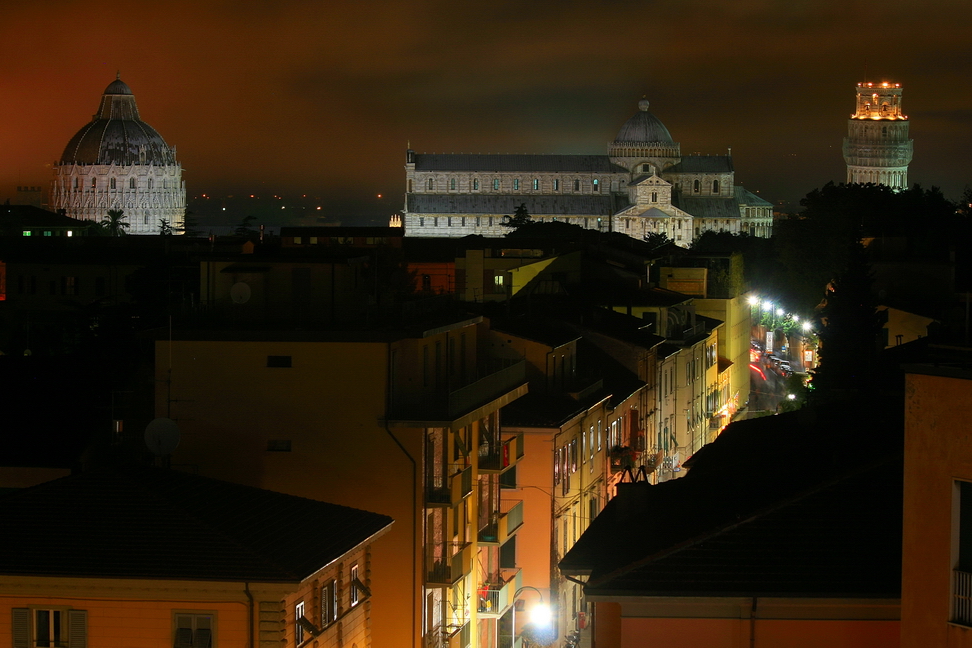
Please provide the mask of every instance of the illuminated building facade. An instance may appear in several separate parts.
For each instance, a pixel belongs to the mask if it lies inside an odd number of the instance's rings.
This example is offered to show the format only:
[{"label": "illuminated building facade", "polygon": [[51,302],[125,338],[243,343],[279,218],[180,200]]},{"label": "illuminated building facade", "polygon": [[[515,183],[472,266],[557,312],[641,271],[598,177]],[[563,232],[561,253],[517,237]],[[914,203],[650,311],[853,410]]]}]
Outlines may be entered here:
[{"label": "illuminated building facade", "polygon": [[504,216],[510,216],[523,203],[534,220],[567,222],[589,229],[622,232],[639,239],[650,234],[663,234],[685,246],[704,231],[723,231],[769,237],[772,232],[772,204],[734,184],[734,170],[731,155],[683,155],[664,124],[650,112],[648,100],[640,101],[637,112],[620,129],[605,155],[459,154],[420,154],[409,148],[406,159],[406,197],[404,222],[407,236],[438,237],[460,237],[468,235],[503,236],[510,230],[503,226]]},{"label": "illuminated building facade", "polygon": [[133,93],[123,81],[116,79],[105,90],[98,109],[91,122],[80,129],[68,143],[60,159],[53,166],[54,176],[51,189],[51,209],[80,220],[101,222],[110,210],[122,210],[127,234],[158,234],[163,219],[175,230],[183,228],[186,196],[181,166],[176,159],[176,153],[151,126],[141,121]]},{"label": "illuminated building facade", "polygon": [[909,120],[902,110],[902,89],[901,84],[881,83],[859,83],[856,87],[856,110],[848,121],[848,133],[843,142],[843,154],[847,167],[847,183],[869,183],[885,185],[893,189],[904,189],[908,187],[908,166],[913,156],[913,140],[909,139]]}]

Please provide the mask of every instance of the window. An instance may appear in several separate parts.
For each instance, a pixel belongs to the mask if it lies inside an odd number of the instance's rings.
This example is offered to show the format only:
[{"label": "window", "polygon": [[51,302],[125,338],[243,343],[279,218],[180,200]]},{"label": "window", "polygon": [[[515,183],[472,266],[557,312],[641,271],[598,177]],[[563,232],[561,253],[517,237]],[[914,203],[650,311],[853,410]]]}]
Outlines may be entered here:
[{"label": "window", "polygon": [[112,190],[116,189],[116,178],[112,177],[109,181],[109,185]]},{"label": "window", "polygon": [[437,227],[438,225],[438,219],[437,217],[433,217],[433,227]]},{"label": "window", "polygon": [[658,201],[658,196],[657,192],[651,192],[651,202],[653,202],[653,203]]},{"label": "window", "polygon": [[597,423],[597,448],[599,452],[602,448],[602,421],[599,419]]},{"label": "window", "polygon": [[31,235],[31,230],[23,230],[22,235],[26,237],[30,237]]},{"label": "window", "polygon": [[351,566],[350,571],[350,576],[349,581],[350,585],[349,590],[349,600],[352,607],[359,603],[360,591],[358,585],[359,581],[358,576],[358,565],[356,564]]},{"label": "window", "polygon": [[718,180],[713,180],[712,185],[712,192],[716,194],[718,194],[720,190],[720,184]]},{"label": "window", "polygon": [[97,182],[96,178],[92,178],[91,181],[91,188],[94,189],[97,187]]},{"label": "window", "polygon": [[147,182],[147,186],[148,190],[152,190],[153,188],[153,181],[150,177]]},{"label": "window", "polygon": [[595,178],[593,180],[593,192],[599,192],[599,179]]},{"label": "window", "polygon": [[559,179],[554,179],[553,182],[553,190],[555,191],[559,191],[560,187],[559,186],[560,184]]},{"label": "window", "polygon": [[473,190],[478,191],[480,188],[480,182],[478,179],[474,179],[473,182]]},{"label": "window", "polygon": [[453,177],[450,181],[450,190],[456,190],[456,179],[454,178]]},{"label": "window", "polygon": [[295,645],[299,645],[304,642],[305,629],[300,621],[304,616],[305,609],[304,602],[300,601],[295,606],[295,614],[294,635]]},{"label": "window", "polygon": [[174,648],[211,648],[213,644],[214,624],[215,615],[207,613],[174,613],[174,621],[173,644]]},{"label": "window", "polygon": [[696,193],[700,193],[700,181],[696,179],[693,183],[693,192]]},{"label": "window", "polygon": [[573,191],[577,192],[580,191],[580,180],[575,179],[573,183]]},{"label": "window", "polygon": [[79,178],[75,177],[74,180],[73,187],[76,191],[79,187]]},{"label": "window", "polygon": [[957,554],[952,556],[953,574],[951,622],[972,627],[972,606],[969,601],[972,597],[972,482],[956,481],[952,497],[958,501],[953,501],[953,538],[952,545]]},{"label": "window", "polygon": [[275,355],[267,356],[267,367],[274,368],[292,368],[292,356]]},{"label": "window", "polygon": [[513,188],[515,191],[520,189],[520,182],[519,178],[515,178],[513,181]]},{"label": "window", "polygon": [[450,216],[448,217],[447,218],[447,226],[451,227],[452,223],[451,222],[451,216]]},{"label": "window", "polygon": [[325,627],[336,621],[338,616],[338,593],[336,580],[332,580],[322,587],[321,598],[321,626]]},{"label": "window", "polygon": [[430,178],[428,180],[427,186],[429,191],[435,190],[434,189],[434,179]]},{"label": "window", "polygon": [[419,217],[419,227],[424,226],[424,217]]},{"label": "window", "polygon": [[577,471],[578,464],[577,447],[577,440],[575,439],[570,442],[570,472],[573,473]]},{"label": "window", "polygon": [[646,173],[650,173],[652,169],[650,164],[646,164],[648,163],[642,165],[642,172]]},{"label": "window", "polygon": [[540,183],[539,179],[535,178],[532,183],[533,185],[533,190],[539,190],[540,186],[539,187]]},{"label": "window", "polygon": [[499,190],[500,186],[500,181],[498,178],[494,178],[493,181],[493,190]]},{"label": "window", "polygon": [[41,609],[13,608],[11,630],[13,648],[84,648],[87,642],[86,629],[86,611],[63,608]]},{"label": "window", "polygon": [[131,179],[130,177],[129,188],[131,189],[135,189],[136,187],[136,180],[133,176]]}]

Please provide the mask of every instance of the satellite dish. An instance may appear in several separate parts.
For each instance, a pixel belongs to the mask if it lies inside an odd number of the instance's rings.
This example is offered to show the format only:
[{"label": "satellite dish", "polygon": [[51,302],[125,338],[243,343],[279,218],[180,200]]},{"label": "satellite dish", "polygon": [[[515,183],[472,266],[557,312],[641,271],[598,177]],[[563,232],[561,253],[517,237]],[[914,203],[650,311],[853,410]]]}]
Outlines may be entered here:
[{"label": "satellite dish", "polygon": [[230,289],[230,296],[234,304],[243,304],[249,301],[251,294],[250,286],[244,282],[236,282]]},{"label": "satellite dish", "polygon": [[156,418],[147,425],[145,431],[145,443],[149,450],[157,456],[164,456],[171,455],[178,445],[180,438],[180,432],[176,422],[168,418]]}]

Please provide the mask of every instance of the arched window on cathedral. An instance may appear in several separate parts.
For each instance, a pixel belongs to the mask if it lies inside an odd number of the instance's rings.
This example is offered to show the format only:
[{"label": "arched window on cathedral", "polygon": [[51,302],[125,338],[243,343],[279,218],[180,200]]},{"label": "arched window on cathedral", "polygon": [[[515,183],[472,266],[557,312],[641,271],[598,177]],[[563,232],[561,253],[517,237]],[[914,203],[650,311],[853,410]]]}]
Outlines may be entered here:
[{"label": "arched window on cathedral", "polygon": [[580,181],[577,179],[575,179],[573,185],[573,190],[576,192],[580,191]]},{"label": "arched window on cathedral", "polygon": [[480,182],[478,179],[474,179],[473,182],[473,190],[478,191],[480,188]]},{"label": "arched window on cathedral", "polygon": [[109,185],[112,190],[116,189],[116,178],[112,177],[109,181]]},{"label": "arched window on cathedral", "polygon": [[540,186],[539,187],[540,181],[538,178],[534,178],[532,182],[533,186],[533,190],[535,191],[539,190]]},{"label": "arched window on cathedral", "polygon": [[650,173],[652,172],[652,168],[650,164],[646,163],[642,165],[642,172],[646,173]]},{"label": "arched window on cathedral", "polygon": [[407,190],[409,193],[413,192],[413,183],[412,179],[409,179],[408,182],[408,186]]},{"label": "arched window on cathedral", "polygon": [[149,177],[147,184],[147,188],[148,190],[152,190],[153,188],[153,180],[150,178]]},{"label": "arched window on cathedral", "polygon": [[556,191],[560,191],[560,186],[559,188],[560,183],[559,179],[554,179],[553,182],[553,190]]},{"label": "arched window on cathedral", "polygon": [[130,189],[135,189],[136,187],[136,180],[133,176],[130,180],[129,185]]},{"label": "arched window on cathedral", "polygon": [[696,193],[700,193],[700,182],[699,180],[695,180],[693,184],[693,192]]},{"label": "arched window on cathedral", "polygon": [[494,178],[493,181],[493,189],[494,191],[498,191],[500,187],[500,181],[498,178]]},{"label": "arched window on cathedral", "polygon": [[450,183],[450,190],[456,190],[456,180],[455,178],[451,178]]},{"label": "arched window on cathedral", "polygon": [[886,138],[888,135],[888,131],[887,126],[883,126],[882,129],[881,134],[883,138]]},{"label": "arched window on cathedral", "polygon": [[720,190],[720,187],[719,180],[715,179],[717,180],[713,180],[712,187],[712,191],[714,194],[718,194]]},{"label": "arched window on cathedral", "polygon": [[97,183],[96,178],[92,178],[91,181],[91,188],[94,189],[97,187]]},{"label": "arched window on cathedral", "polygon": [[433,191],[434,189],[434,179],[429,177],[427,185],[429,191]]},{"label": "arched window on cathedral", "polygon": [[599,192],[599,179],[595,178],[594,177],[592,184],[592,188],[593,192]]},{"label": "arched window on cathedral", "polygon": [[74,179],[74,188],[76,191],[79,187],[79,180],[76,176]]},{"label": "arched window on cathedral", "polygon": [[514,191],[518,191],[520,188],[520,179],[516,177],[513,181],[513,187]]},{"label": "arched window on cathedral", "polygon": [[651,202],[657,202],[658,198],[658,196],[657,192],[652,192],[651,195]]}]

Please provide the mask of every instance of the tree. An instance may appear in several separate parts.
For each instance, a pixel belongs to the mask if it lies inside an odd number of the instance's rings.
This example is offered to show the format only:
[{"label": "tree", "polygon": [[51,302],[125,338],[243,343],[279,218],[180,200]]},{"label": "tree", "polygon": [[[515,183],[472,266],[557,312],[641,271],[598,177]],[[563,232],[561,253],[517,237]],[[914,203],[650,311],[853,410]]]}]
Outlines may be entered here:
[{"label": "tree", "polygon": [[185,236],[190,237],[198,236],[202,233],[198,228],[199,224],[192,211],[186,210],[184,214],[183,223],[179,229]]},{"label": "tree", "polygon": [[167,219],[160,219],[159,224],[159,234],[164,236],[167,235],[172,235],[173,231],[172,227]]},{"label": "tree", "polygon": [[108,210],[106,216],[100,223],[101,227],[111,236],[121,236],[125,234],[125,230],[131,226],[127,221],[123,220],[124,216],[123,210]]},{"label": "tree", "polygon": [[504,216],[503,226],[515,229],[527,224],[533,222],[526,207],[525,203],[521,203],[516,209],[513,216]]},{"label": "tree", "polygon": [[234,231],[234,235],[239,236],[248,237],[254,235],[256,232],[250,227],[257,216],[248,215],[237,225]]}]

